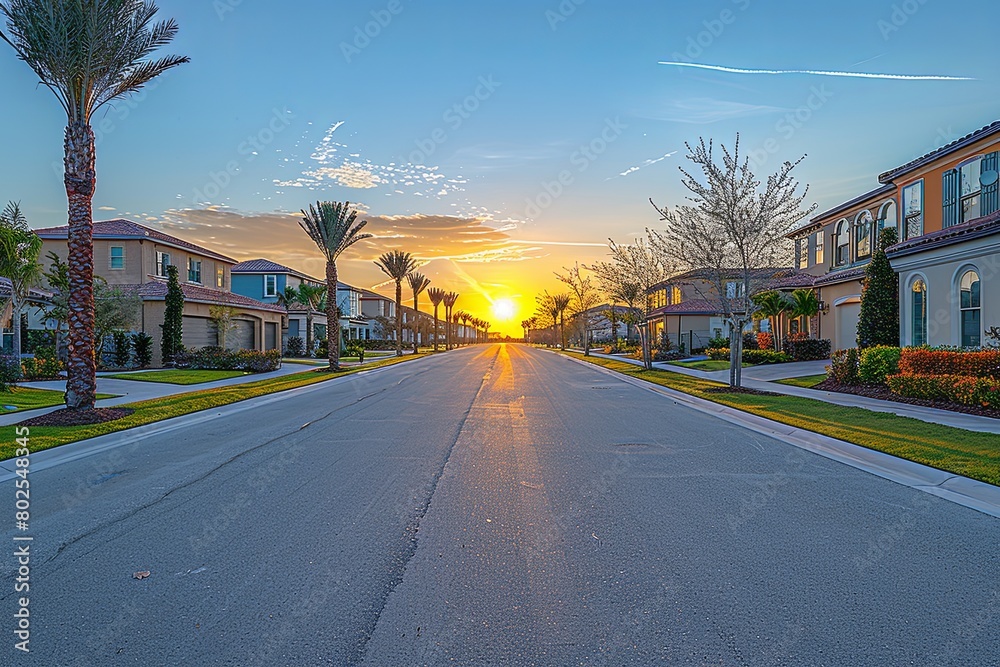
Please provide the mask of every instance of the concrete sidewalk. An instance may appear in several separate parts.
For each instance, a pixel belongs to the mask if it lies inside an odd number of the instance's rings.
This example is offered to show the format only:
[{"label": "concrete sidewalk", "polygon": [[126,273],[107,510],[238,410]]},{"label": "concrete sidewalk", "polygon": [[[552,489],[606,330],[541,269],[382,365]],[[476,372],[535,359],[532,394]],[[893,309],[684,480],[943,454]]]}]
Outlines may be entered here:
[{"label": "concrete sidewalk", "polygon": [[[97,400],[97,407],[105,408],[130,403],[237,385],[313,371],[325,366],[291,362],[286,360],[278,370],[266,373],[252,374],[211,382],[192,385],[181,385],[153,382],[122,380],[106,376],[125,373],[99,373],[97,380],[97,393],[102,394],[112,394],[115,398]],[[0,426],[8,426],[61,409],[62,405],[29,411],[12,412],[0,415]],[[22,383],[24,387],[62,392],[66,389],[65,381]],[[392,357],[373,357],[365,360],[364,365]],[[359,366],[355,361],[344,365],[346,367]],[[133,372],[137,375],[162,369]]]},{"label": "concrete sidewalk", "polygon": [[[768,392],[813,399],[847,407],[854,407],[911,418],[926,422],[977,432],[1000,434],[1000,420],[986,417],[847,394],[778,384],[774,380],[824,374],[827,362],[800,362],[788,364],[762,365],[743,369],[744,387]],[[673,372],[705,380],[729,383],[729,370],[708,372],[662,363],[654,363],[655,369]],[[610,355],[592,353],[593,356],[616,360],[641,366],[641,361]]]}]

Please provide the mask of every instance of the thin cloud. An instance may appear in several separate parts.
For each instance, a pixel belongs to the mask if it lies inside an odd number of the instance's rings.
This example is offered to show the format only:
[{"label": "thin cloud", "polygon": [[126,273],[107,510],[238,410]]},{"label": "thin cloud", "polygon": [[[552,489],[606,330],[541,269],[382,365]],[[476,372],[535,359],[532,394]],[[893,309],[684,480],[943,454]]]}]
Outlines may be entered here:
[{"label": "thin cloud", "polygon": [[678,151],[675,150],[666,154],[659,158],[646,160],[642,164],[630,167],[616,176],[606,179],[606,181],[612,180],[613,178],[626,177],[644,168],[658,163],[675,155]]},{"label": "thin cloud", "polygon": [[793,75],[798,74],[846,78],[880,79],[918,81],[971,81],[976,79],[969,77],[938,75],[915,75],[835,71],[811,70],[774,70],[738,68],[706,64],[666,61],[661,61],[657,64],[662,65],[684,67],[729,73],[759,75]]}]

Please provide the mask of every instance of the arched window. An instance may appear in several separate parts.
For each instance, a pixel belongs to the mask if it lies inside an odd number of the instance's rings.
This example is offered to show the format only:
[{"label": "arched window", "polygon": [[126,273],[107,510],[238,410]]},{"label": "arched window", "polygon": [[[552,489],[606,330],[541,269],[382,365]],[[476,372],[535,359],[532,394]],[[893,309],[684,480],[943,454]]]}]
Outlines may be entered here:
[{"label": "arched window", "polygon": [[874,221],[871,212],[866,210],[857,216],[855,224],[855,241],[856,257],[858,260],[870,258],[872,254],[872,238],[874,227]]},{"label": "arched window", "polygon": [[[895,201],[893,200],[884,204],[880,209],[877,224],[877,228],[874,242],[877,249],[881,232],[885,229],[898,229],[898,208]],[[897,237],[899,241],[904,240],[899,234]]]},{"label": "arched window", "polygon": [[918,279],[913,282],[911,295],[912,315],[912,329],[911,344],[914,346],[920,346],[927,345],[927,285],[922,279]]},{"label": "arched window", "polygon": [[960,310],[961,346],[965,348],[975,348],[980,346],[982,329],[981,320],[981,294],[979,274],[973,270],[969,270],[962,275],[959,286],[960,290]]},{"label": "arched window", "polygon": [[835,257],[837,266],[843,266],[849,264],[851,260],[851,239],[850,224],[847,219],[843,219],[838,224],[836,231],[836,255]]}]

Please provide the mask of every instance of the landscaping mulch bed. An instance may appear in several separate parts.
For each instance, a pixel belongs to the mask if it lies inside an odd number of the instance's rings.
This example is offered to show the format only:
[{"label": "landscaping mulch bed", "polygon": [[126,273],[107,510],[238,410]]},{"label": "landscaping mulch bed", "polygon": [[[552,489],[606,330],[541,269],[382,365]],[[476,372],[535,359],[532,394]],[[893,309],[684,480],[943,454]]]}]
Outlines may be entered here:
[{"label": "landscaping mulch bed", "polygon": [[24,421],[17,425],[31,427],[54,426],[80,426],[97,424],[114,421],[127,417],[134,413],[134,409],[122,408],[98,408],[93,410],[78,411],[63,409]]},{"label": "landscaping mulch bed", "polygon": [[946,401],[909,398],[895,394],[888,387],[881,385],[843,385],[829,379],[811,388],[817,390],[849,394],[905,404],[939,409],[966,414],[1000,419],[1000,410],[996,410],[982,407],[959,404]]},{"label": "landscaping mulch bed", "polygon": [[714,387],[702,390],[706,393],[717,394],[739,394],[763,396],[781,396],[781,394],[744,387],[733,388],[733,387],[726,386],[724,387]]}]

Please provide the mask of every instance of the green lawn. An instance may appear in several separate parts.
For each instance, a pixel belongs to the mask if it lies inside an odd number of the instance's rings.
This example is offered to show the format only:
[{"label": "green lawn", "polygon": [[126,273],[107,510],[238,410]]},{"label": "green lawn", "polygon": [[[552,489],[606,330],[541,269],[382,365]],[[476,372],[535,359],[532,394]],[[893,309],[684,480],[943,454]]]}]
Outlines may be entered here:
[{"label": "green lawn", "polygon": [[826,380],[828,376],[824,374],[822,375],[817,375],[779,380],[775,383],[791,386],[806,388],[812,388]]},{"label": "green lawn", "polygon": [[568,353],[572,357],[630,376],[783,423],[996,485],[1000,485],[1000,435],[968,431],[895,415],[836,405],[817,400],[790,396],[766,396],[709,393],[705,391],[722,384],[666,371],[645,371],[640,367],[613,360]]},{"label": "green lawn", "polygon": [[[367,365],[348,368],[335,373],[319,370],[267,379],[234,386],[203,390],[118,406],[136,410],[133,414],[123,419],[96,425],[72,427],[32,427],[30,437],[32,453],[66,444],[125,430],[176,417],[235,403],[254,398],[327,381],[360,372],[423,358],[421,355],[409,355],[401,358],[393,358]],[[13,456],[17,445],[11,437],[0,442],[0,461]]]},{"label": "green lawn", "polygon": [[[9,414],[15,412],[58,406],[64,404],[64,395],[62,391],[45,390],[26,387],[15,387],[10,391],[0,392],[0,414]],[[115,395],[100,394],[97,399],[113,398]],[[14,406],[17,410],[9,410],[6,406]]]},{"label": "green lawn", "polygon": [[146,372],[109,375],[104,377],[113,379],[146,382],[182,385],[193,385],[246,376],[250,374],[243,371],[193,370],[162,370]]},{"label": "green lawn", "polygon": [[[710,372],[728,370],[730,369],[730,362],[725,360],[703,360],[699,361],[679,362],[667,362],[671,365],[702,371]],[[743,364],[743,368],[753,367],[753,364]]]}]

